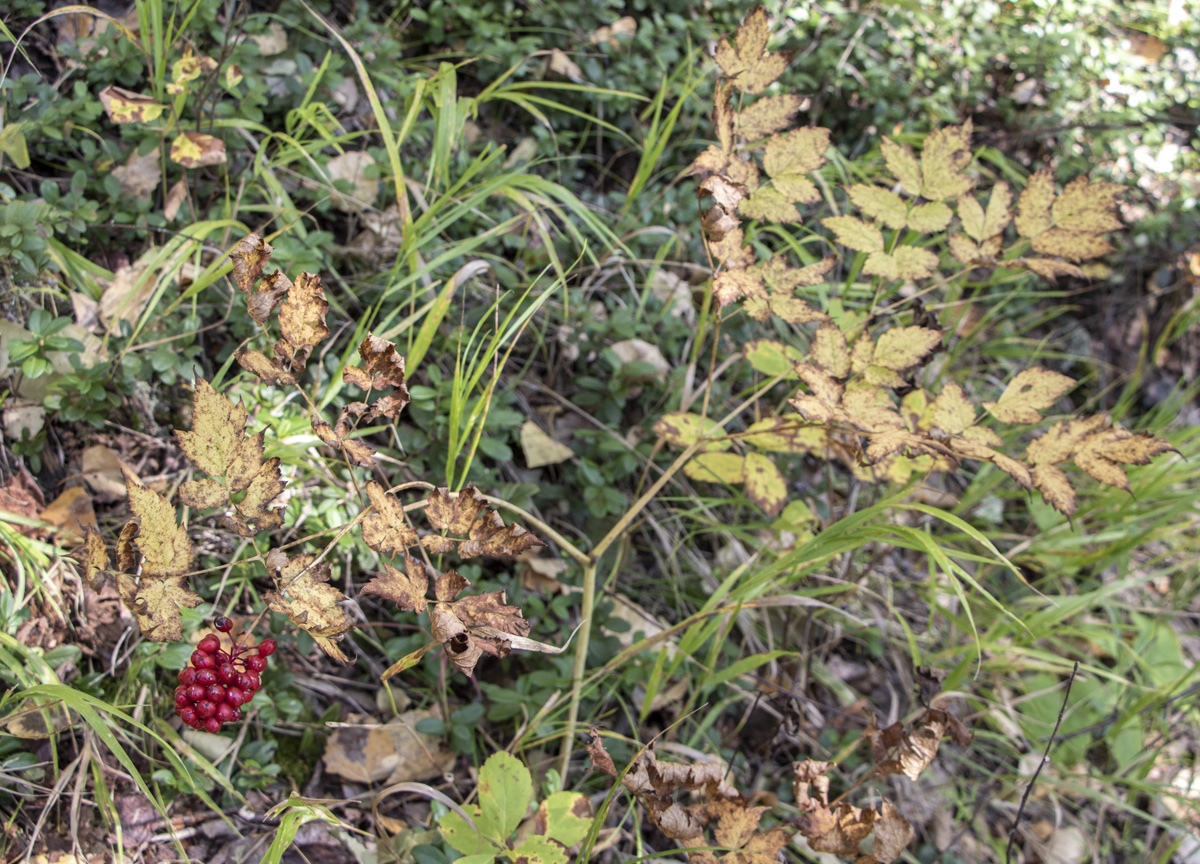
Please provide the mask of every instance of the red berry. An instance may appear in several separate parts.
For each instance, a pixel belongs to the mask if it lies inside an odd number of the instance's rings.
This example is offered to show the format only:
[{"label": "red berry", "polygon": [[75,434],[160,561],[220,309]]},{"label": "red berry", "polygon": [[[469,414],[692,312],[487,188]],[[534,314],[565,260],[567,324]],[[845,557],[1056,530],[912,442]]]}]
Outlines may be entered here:
[{"label": "red berry", "polygon": [[242,712],[238,709],[234,709],[234,713],[232,719],[234,721],[240,720],[242,716]]},{"label": "red berry", "polygon": [[204,725],[207,732],[215,734],[220,732],[222,726],[222,722],[214,716],[206,721]]},{"label": "red berry", "polygon": [[250,690],[258,690],[261,686],[261,679],[257,672],[253,671],[249,671],[239,676],[238,683],[243,689]]},{"label": "red berry", "polygon": [[235,716],[236,710],[233,706],[226,702],[222,702],[216,706],[216,712],[213,717],[224,723],[233,721]]},{"label": "red berry", "polygon": [[186,694],[190,701],[197,702],[205,698],[206,688],[199,684],[189,685],[187,689]]},{"label": "red berry", "polygon": [[217,668],[216,673],[218,681],[223,684],[227,685],[234,682],[237,677],[237,673],[233,666],[229,663],[223,663]]},{"label": "red berry", "polygon": [[174,690],[174,695],[178,695],[181,693],[186,691],[186,686],[180,683]]},{"label": "red berry", "polygon": [[221,616],[215,619],[214,626],[218,631],[227,633],[233,629],[233,623],[231,619],[225,616]]},{"label": "red berry", "polygon": [[220,703],[224,700],[226,692],[226,688],[219,684],[213,684],[207,688],[206,695],[209,700],[215,703]]},{"label": "red berry", "polygon": [[176,694],[174,699],[177,709],[180,709],[188,707],[192,704],[192,700],[190,700],[185,692],[181,692]]},{"label": "red berry", "polygon": [[245,665],[247,670],[259,673],[263,671],[267,666],[267,661],[265,657],[259,656],[251,656],[245,659]]},{"label": "red berry", "polygon": [[179,682],[184,685],[189,685],[195,682],[195,668],[188,667],[180,671],[177,676]]},{"label": "red berry", "polygon": [[198,670],[203,669],[212,669],[216,667],[217,663],[214,656],[198,651],[193,653],[192,665]]},{"label": "red berry", "polygon": [[264,639],[259,645],[258,648],[259,655],[263,657],[268,657],[277,651],[277,643],[275,639],[271,638]]},{"label": "red berry", "polygon": [[189,726],[193,724],[198,717],[194,708],[186,707],[179,711],[179,715],[183,723]]},{"label": "red berry", "polygon": [[224,701],[236,709],[246,701],[245,693],[242,689],[236,686],[232,686],[227,689]]},{"label": "red berry", "polygon": [[212,668],[207,668],[198,671],[195,676],[195,683],[207,687],[217,683],[218,678],[216,673]]},{"label": "red berry", "polygon": [[213,654],[220,649],[220,638],[215,634],[208,634],[197,644],[197,650],[207,654]]},{"label": "red berry", "polygon": [[243,689],[243,704],[249,703],[254,697],[256,691],[252,689]]},{"label": "red berry", "polygon": [[215,704],[206,699],[204,699],[196,703],[195,708],[199,717],[206,719],[212,717],[216,709]]}]

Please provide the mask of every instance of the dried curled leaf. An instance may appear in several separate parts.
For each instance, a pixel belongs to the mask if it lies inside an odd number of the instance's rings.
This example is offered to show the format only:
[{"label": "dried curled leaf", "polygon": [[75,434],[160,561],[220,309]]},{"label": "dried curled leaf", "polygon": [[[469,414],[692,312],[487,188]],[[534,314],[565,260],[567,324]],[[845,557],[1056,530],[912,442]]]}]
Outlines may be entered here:
[{"label": "dried curled leaf", "polygon": [[343,380],[365,390],[383,391],[388,389],[392,390],[374,403],[363,417],[369,422],[379,417],[396,419],[405,405],[410,401],[405,378],[405,358],[398,353],[394,344],[382,338],[369,334],[360,346],[359,353],[365,367],[347,366],[343,372]]},{"label": "dried curled leaf", "polygon": [[791,58],[791,52],[767,53],[766,48],[770,33],[768,13],[762,6],[755,8],[739,26],[733,44],[727,39],[722,39],[716,49],[714,58],[724,73],[738,89],[751,94],[761,93],[782,74]]},{"label": "dried curled leaf", "polygon": [[122,573],[117,575],[117,589],[123,603],[134,615],[143,636],[151,641],[160,642],[175,642],[182,639],[183,633],[180,607],[193,608],[201,602],[201,597],[188,587],[186,576],[181,574],[147,575],[144,569],[139,578]]},{"label": "dried curled leaf", "polygon": [[241,350],[236,356],[237,361],[242,368],[259,378],[267,384],[277,384],[296,385],[296,380],[290,371],[284,369],[261,352],[254,350]]},{"label": "dried curled leaf", "polygon": [[313,348],[330,334],[324,320],[329,308],[319,276],[302,272],[288,292],[279,312],[279,320],[282,338],[276,345],[276,355],[287,359],[293,370],[299,371],[303,369]]},{"label": "dried curled leaf", "polygon": [[452,534],[468,536],[458,542],[458,554],[465,558],[483,555],[494,557],[515,557],[528,550],[546,545],[534,535],[515,523],[505,525],[499,514],[487,507],[487,500],[472,484],[458,493],[452,493],[446,488],[436,489],[429,498],[426,509],[426,517],[435,529]]},{"label": "dried curled leaf", "polygon": [[344,594],[329,584],[333,566],[327,562],[316,563],[316,555],[302,554],[288,561],[286,565],[272,573],[277,591],[266,593],[265,600],[271,610],[288,616],[293,623],[308,632],[327,655],[344,664],[350,660],[340,649],[338,641],[344,634],[354,629],[355,624],[341,604],[346,600]]},{"label": "dried curled leaf", "polygon": [[398,605],[402,610],[420,613],[425,612],[427,607],[426,594],[428,587],[428,577],[424,565],[405,552],[405,571],[401,571],[387,563],[383,563],[384,573],[375,577],[362,588],[362,593],[377,595]]},{"label": "dried curled leaf", "polygon": [[72,557],[84,567],[85,580],[94,591],[100,591],[104,584],[109,566],[109,558],[106,546],[103,539],[98,531],[90,525],[85,525],[85,543],[73,553]]}]

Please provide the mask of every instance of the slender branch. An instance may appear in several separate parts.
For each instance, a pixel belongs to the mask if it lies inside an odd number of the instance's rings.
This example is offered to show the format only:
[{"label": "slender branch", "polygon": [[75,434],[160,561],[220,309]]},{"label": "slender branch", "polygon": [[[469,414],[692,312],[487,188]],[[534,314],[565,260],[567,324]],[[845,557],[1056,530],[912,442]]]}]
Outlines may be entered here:
[{"label": "slender branch", "polygon": [[1049,761],[1049,753],[1054,743],[1068,704],[1070,692],[1078,671],[1079,665],[1077,660],[1073,666],[1072,671],[1068,679],[1063,701],[1052,734],[1047,742],[1045,750],[1022,796],[1006,850],[1005,857],[1006,864],[1010,862],[1015,840],[1022,816],[1029,797],[1042,769]]}]

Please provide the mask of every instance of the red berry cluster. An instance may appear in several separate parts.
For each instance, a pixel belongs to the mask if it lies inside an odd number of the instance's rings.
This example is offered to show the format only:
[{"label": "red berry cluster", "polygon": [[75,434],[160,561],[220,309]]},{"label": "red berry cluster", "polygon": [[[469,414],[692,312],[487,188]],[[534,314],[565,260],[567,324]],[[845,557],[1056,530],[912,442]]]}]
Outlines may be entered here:
[{"label": "red berry cluster", "polygon": [[[220,638],[216,633],[209,633],[201,640],[192,655],[190,665],[178,673],[179,686],[175,690],[176,713],[186,725],[213,733],[219,732],[224,723],[240,720],[241,707],[250,702],[261,685],[260,675],[267,667],[267,659],[278,648],[275,639],[267,638],[256,646],[232,644],[228,652],[222,650]],[[214,623],[216,630],[227,633],[232,629],[233,622],[222,615]],[[257,653],[246,655],[257,648]]]}]

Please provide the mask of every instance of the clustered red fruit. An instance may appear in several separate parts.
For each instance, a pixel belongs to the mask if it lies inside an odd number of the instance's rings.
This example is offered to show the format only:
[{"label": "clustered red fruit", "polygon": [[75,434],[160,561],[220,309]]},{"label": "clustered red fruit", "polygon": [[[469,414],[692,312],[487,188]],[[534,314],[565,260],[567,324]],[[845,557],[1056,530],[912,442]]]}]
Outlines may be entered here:
[{"label": "clustered red fruit", "polygon": [[[275,639],[267,638],[256,646],[232,644],[228,652],[222,650],[220,638],[216,633],[208,633],[199,643],[190,660],[190,665],[178,673],[179,686],[175,690],[176,711],[185,725],[217,734],[225,723],[240,720],[242,706],[250,702],[261,687],[261,674],[267,666],[267,659],[278,648]],[[229,632],[233,626],[229,618],[222,616],[216,619],[214,626],[221,632]]]}]

